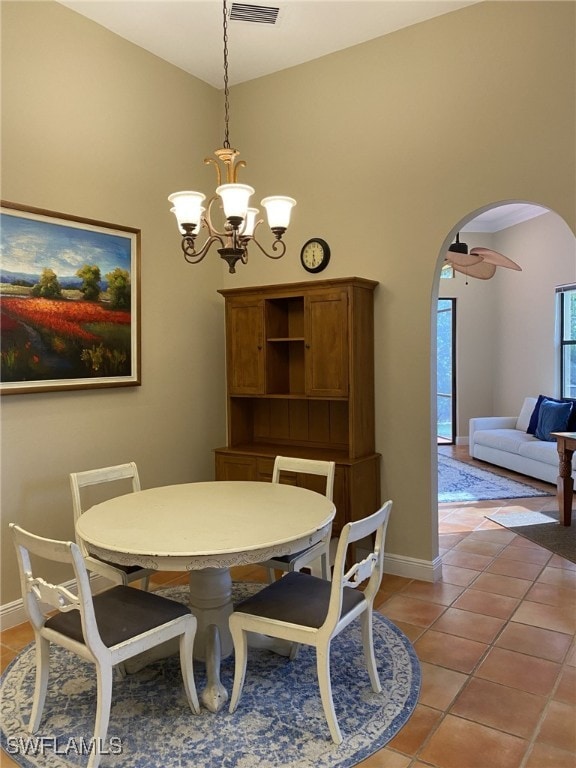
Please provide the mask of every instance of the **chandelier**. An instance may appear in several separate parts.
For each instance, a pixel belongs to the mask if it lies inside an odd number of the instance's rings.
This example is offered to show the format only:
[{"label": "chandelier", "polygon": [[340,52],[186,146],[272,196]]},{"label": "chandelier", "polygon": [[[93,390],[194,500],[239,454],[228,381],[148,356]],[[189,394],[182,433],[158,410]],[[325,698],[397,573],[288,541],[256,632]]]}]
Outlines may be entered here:
[{"label": "chandelier", "polygon": [[[215,158],[206,158],[204,162],[215,166],[218,186],[204,208],[205,194],[193,191],[182,191],[171,194],[168,199],[173,206],[171,210],[176,217],[182,238],[181,244],[185,260],[193,264],[202,261],[214,243],[219,243],[218,253],[229,264],[229,273],[235,273],[235,265],[239,261],[245,264],[248,260],[247,246],[253,242],[268,258],[279,259],[286,253],[286,245],[281,239],[289,224],[292,207],[297,203],[293,198],[282,196],[265,197],[260,203],[266,208],[268,224],[275,237],[271,246],[272,252],[268,252],[256,238],[255,231],[264,220],[258,218],[259,210],[249,206],[249,198],[255,191],[251,186],[237,183],[238,169],[247,165],[244,160],[236,161],[240,151],[230,147],[229,136],[228,38],[227,2],[223,0],[224,84],[225,137],[223,147],[214,151]],[[225,219],[221,231],[216,227],[212,218],[213,205],[219,200]],[[196,247],[196,237],[203,226],[207,232],[207,238],[202,246]],[[224,170],[226,183],[222,183],[222,170]]]}]

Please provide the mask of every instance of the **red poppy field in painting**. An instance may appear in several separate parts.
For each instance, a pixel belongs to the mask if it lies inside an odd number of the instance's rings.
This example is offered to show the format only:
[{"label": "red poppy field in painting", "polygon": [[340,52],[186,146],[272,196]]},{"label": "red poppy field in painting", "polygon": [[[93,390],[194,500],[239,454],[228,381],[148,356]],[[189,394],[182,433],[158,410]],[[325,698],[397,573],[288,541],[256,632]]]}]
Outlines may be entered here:
[{"label": "red poppy field in painting", "polygon": [[62,299],[3,296],[0,317],[1,345],[1,381],[6,382],[99,377],[129,375],[131,368],[130,352],[131,346],[131,311],[108,309],[100,303]]}]

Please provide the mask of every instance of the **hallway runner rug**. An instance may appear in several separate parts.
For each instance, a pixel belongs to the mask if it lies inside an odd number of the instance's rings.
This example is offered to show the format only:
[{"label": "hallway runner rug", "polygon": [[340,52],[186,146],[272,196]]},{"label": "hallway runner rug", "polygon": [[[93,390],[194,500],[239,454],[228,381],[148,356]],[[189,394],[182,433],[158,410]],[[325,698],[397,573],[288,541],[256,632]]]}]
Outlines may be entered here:
[{"label": "hallway runner rug", "polygon": [[534,497],[543,497],[555,495],[555,488],[550,492],[539,490],[525,483],[509,479],[491,471],[479,468],[438,453],[438,503],[447,503]]},{"label": "hallway runner rug", "polygon": [[[236,713],[229,714],[227,705],[216,715],[202,708],[199,717],[192,714],[185,699],[178,656],[167,658],[123,679],[114,678],[108,741],[104,747],[100,768],[294,768],[351,768],[385,745],[407,721],[417,703],[421,678],[420,665],[410,641],[390,620],[374,612],[374,646],[383,692],[374,694],[364,665],[359,622],[354,622],[332,642],[331,659],[333,698],[344,740],[338,747],[332,742],[323,713],[317,681],[314,649],[302,645],[294,662],[267,651],[251,650],[244,689]],[[87,754],[80,754],[83,744],[89,744],[94,729],[96,687],[94,666],[62,648],[52,646],[49,687],[40,728],[33,738],[27,733],[34,683],[34,648],[31,644],[11,663],[0,680],[0,712],[2,747],[17,765],[33,768],[76,768],[87,764]],[[233,655],[222,661],[221,681],[230,693],[234,670]],[[173,599],[187,601],[188,587],[170,587],[159,592]],[[263,585],[234,584],[234,600],[242,599]],[[195,661],[194,668],[198,693],[204,686],[204,665]]]}]

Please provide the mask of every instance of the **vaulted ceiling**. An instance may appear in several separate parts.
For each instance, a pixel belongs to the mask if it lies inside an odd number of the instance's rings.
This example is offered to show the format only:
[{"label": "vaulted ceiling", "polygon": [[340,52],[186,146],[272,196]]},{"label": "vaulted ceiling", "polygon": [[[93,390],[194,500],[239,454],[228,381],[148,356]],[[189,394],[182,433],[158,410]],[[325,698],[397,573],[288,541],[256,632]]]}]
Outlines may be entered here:
[{"label": "vaulted ceiling", "polygon": [[[481,0],[273,0],[250,3],[227,0],[228,12],[229,84],[233,85],[273,73],[373,39],[473,4]],[[128,40],[217,88],[223,88],[223,8],[221,0],[58,0],[64,5]],[[514,204],[492,209],[467,224],[462,230],[494,232],[545,212],[537,206]]]},{"label": "vaulted ceiling", "polygon": [[[306,62],[478,2],[474,0],[264,0],[251,4],[228,0],[228,10],[236,20],[231,20],[229,26],[230,85],[236,84]],[[89,18],[128,40],[218,88],[222,88],[222,0],[59,0],[62,4]],[[275,18],[274,23],[265,23],[256,19]],[[271,13],[266,9],[277,9],[277,14]]]}]

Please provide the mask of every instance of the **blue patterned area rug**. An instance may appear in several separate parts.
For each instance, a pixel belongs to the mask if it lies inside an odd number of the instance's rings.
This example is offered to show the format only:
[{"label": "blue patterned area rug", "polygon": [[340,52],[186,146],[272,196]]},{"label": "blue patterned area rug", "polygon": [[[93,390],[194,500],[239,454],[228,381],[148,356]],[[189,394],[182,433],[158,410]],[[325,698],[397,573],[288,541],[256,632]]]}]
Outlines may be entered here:
[{"label": "blue patterned area rug", "polygon": [[553,496],[556,492],[548,492],[537,489],[527,484],[509,479],[493,472],[479,468],[443,455],[438,453],[438,502],[443,503],[477,501],[487,500]]},{"label": "blue patterned area rug", "polygon": [[[360,631],[355,621],[333,641],[331,658],[333,697],[344,740],[338,747],[331,740],[321,704],[317,682],[314,650],[303,645],[294,662],[266,651],[251,651],[244,689],[236,714],[229,714],[227,707],[215,714],[202,708],[200,717],[192,714],[185,699],[177,656],[156,663],[122,680],[115,678],[107,743],[102,751],[101,768],[331,768],[350,768],[384,746],[408,720],[418,700],[421,676],[419,662],[408,638],[389,619],[374,613],[374,645],[383,692],[373,693],[363,661]],[[49,687],[40,730],[31,738],[25,727],[30,715],[35,669],[33,645],[29,645],[10,665],[0,680],[0,710],[2,747],[18,765],[30,768],[74,768],[87,765],[87,754],[79,754],[91,739],[94,726],[96,689],[94,666],[53,645]],[[230,693],[233,684],[233,656],[222,662],[221,680]],[[254,590],[257,585],[234,584],[234,599],[241,599]],[[163,589],[162,594],[186,602],[186,587]],[[195,675],[198,692],[204,687],[204,665],[195,662]]]}]

